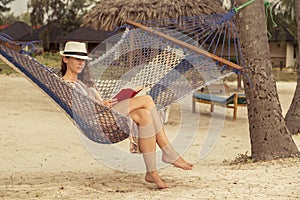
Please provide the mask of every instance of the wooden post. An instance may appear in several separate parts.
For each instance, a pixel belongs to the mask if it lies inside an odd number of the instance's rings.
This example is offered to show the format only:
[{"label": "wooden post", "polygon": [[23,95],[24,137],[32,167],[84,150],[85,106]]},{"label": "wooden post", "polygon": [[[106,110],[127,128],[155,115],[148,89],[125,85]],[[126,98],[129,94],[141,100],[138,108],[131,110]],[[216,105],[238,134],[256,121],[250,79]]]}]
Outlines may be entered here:
[{"label": "wooden post", "polygon": [[195,113],[196,111],[196,105],[194,104],[196,104],[195,100],[196,102],[196,98],[194,97],[192,97],[192,113]]},{"label": "wooden post", "polygon": [[238,103],[238,95],[236,92],[234,95],[234,106],[233,117],[233,121],[235,121],[237,117],[237,113]]}]

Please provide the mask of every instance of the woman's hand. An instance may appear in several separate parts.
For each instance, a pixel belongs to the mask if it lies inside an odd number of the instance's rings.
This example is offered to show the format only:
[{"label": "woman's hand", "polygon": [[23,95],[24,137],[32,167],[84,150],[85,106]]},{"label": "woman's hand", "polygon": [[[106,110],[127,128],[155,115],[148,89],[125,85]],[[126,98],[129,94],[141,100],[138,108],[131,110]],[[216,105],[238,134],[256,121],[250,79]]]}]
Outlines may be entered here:
[{"label": "woman's hand", "polygon": [[103,104],[111,108],[112,106],[118,102],[118,100],[116,99],[108,99],[110,100],[106,100],[102,101]]}]

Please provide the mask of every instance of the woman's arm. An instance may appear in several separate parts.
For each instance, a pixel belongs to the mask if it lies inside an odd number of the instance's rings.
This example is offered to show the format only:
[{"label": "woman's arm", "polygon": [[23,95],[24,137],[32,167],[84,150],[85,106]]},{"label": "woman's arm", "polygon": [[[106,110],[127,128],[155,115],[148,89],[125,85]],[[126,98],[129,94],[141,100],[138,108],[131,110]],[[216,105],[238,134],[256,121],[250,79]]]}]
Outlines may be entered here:
[{"label": "woman's arm", "polygon": [[101,102],[105,105],[109,107],[111,107],[119,101],[116,99],[103,100],[101,97],[101,96],[97,89],[93,87],[90,87],[90,89],[93,94],[92,93],[93,97],[93,99],[94,97],[96,101],[97,100]]}]

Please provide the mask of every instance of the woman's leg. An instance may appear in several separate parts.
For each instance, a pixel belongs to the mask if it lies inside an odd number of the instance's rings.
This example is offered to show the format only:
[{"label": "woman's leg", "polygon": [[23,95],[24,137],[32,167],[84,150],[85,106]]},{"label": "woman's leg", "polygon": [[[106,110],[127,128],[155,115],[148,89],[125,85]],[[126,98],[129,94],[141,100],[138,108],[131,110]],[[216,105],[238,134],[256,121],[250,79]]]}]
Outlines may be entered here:
[{"label": "woman's leg", "polygon": [[[164,188],[168,187],[160,178],[157,172],[156,167],[155,161],[156,143],[159,145],[163,152],[163,161],[166,162],[171,163],[175,166],[184,169],[192,169],[192,164],[186,162],[173,148],[170,144],[163,130],[163,126],[161,122],[160,117],[156,109],[156,107],[150,95],[145,95],[128,99],[120,102],[114,105],[113,109],[123,114],[128,115],[140,126],[143,131],[139,131],[139,147],[143,155],[147,171],[145,178],[146,181],[155,183],[159,188]],[[152,127],[148,126],[152,124]]]},{"label": "woman's leg", "polygon": [[140,126],[138,126],[139,134],[139,138],[138,140],[139,144],[139,148],[142,154],[143,154],[143,158],[145,163],[147,172],[145,176],[145,180],[148,182],[156,184],[158,188],[163,189],[169,187],[163,182],[158,174],[156,166],[156,142],[155,129],[153,126],[151,116],[149,110],[145,109],[138,109],[133,111],[128,115]]},{"label": "woman's leg", "polygon": [[[185,161],[174,149],[167,138],[163,129],[163,125],[161,121],[160,116],[157,111],[156,107],[151,96],[147,95],[143,95],[125,100],[120,102],[116,104],[113,108],[120,112],[127,115],[129,113],[135,113],[136,119],[131,116],[135,122],[143,126],[146,124],[151,123],[147,120],[151,120],[155,127],[155,131],[147,131],[148,136],[149,138],[151,133],[156,135],[156,141],[159,146],[163,152],[163,156],[162,160],[165,162],[170,163],[177,167],[184,169],[191,169],[193,165]],[[146,120],[146,118],[143,113],[133,112],[141,109],[143,110],[147,110],[150,112],[151,118]],[[147,114],[149,113],[144,113]]]},{"label": "woman's leg", "polygon": [[185,170],[191,170],[193,165],[192,164],[185,161],[176,151],[170,143],[165,133],[161,119],[161,117],[156,108],[157,107],[154,107],[150,110],[152,122],[154,124],[156,136],[156,141],[163,153],[162,159],[164,162],[173,164],[175,166]]},{"label": "woman's leg", "polygon": [[150,109],[151,119],[153,124],[155,128],[156,138],[156,142],[161,149],[163,154],[162,159],[164,162],[173,164],[176,167],[178,167],[185,170],[191,170],[193,166],[192,164],[185,161],[176,151],[170,143],[165,133],[162,122],[161,117],[156,108],[157,107],[154,107]]},{"label": "woman's leg", "polygon": [[169,163],[174,165],[176,167],[186,170],[191,170],[193,166],[194,165],[184,160],[176,151],[172,146],[169,141],[163,129],[158,133],[156,135],[156,141],[159,146],[161,149],[163,154],[162,157],[163,162]]},{"label": "woman's leg", "polygon": [[[185,161],[176,151],[172,146],[169,141],[166,135],[161,122],[160,117],[155,107],[149,111],[146,109],[141,109],[137,110],[134,112],[132,112],[131,118],[136,122],[143,128],[140,128],[139,134],[139,138],[147,138],[155,136],[155,141],[159,146],[161,149],[163,153],[162,159],[164,162],[173,164],[175,166],[185,170],[191,170],[193,166],[192,164]],[[152,128],[154,127],[155,129]]]},{"label": "woman's leg", "polygon": [[142,151],[144,161],[146,166],[147,171],[145,177],[146,182],[155,183],[159,189],[168,188],[168,185],[162,180],[161,179],[157,171],[156,166],[156,148],[155,150],[156,144],[156,140],[155,135],[154,137],[148,138],[139,138],[139,146],[141,153]]},{"label": "woman's leg", "polygon": [[112,108],[118,112],[123,114],[126,115],[130,114],[132,111],[140,109],[145,109],[149,110],[156,107],[150,95],[143,95],[143,96],[139,96],[121,101],[113,105]]}]

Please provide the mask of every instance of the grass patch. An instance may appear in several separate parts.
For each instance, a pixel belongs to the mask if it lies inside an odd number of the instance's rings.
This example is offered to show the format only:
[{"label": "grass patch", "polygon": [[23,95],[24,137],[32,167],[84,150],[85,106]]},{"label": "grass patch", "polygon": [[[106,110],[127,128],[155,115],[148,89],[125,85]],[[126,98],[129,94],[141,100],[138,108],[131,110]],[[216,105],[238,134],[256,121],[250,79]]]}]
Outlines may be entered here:
[{"label": "grass patch", "polygon": [[233,159],[227,159],[223,160],[223,163],[227,163],[231,165],[238,164],[252,163],[255,161],[251,158],[252,157],[248,155],[248,151],[247,151],[243,154],[239,154]]},{"label": "grass patch", "polygon": [[[296,82],[297,80],[297,72],[293,70],[290,68],[285,68],[282,70],[281,70],[278,68],[273,68],[272,71],[274,77],[276,82]],[[237,81],[237,76],[236,74],[232,74],[231,76],[224,78],[224,81],[231,82]]]},{"label": "grass patch", "polygon": [[[43,65],[48,66],[46,67],[60,68],[61,62],[61,57],[59,53],[53,53],[47,52],[42,55],[32,55],[37,61]],[[0,61],[0,74],[4,74],[9,75],[11,74],[18,73],[1,60]]]},{"label": "grass patch", "polygon": [[11,74],[18,73],[14,70],[1,60],[0,61],[0,74],[10,75]]},{"label": "grass patch", "polygon": [[40,63],[48,67],[60,68],[61,62],[61,55],[58,53],[45,52],[43,55],[32,55],[32,57],[33,57]]},{"label": "grass patch", "polygon": [[298,77],[297,75],[297,71],[292,70],[294,69],[289,68],[285,68],[281,71],[279,68],[275,68],[274,70],[273,68],[273,73],[275,80],[275,81],[290,82],[296,82]]}]

